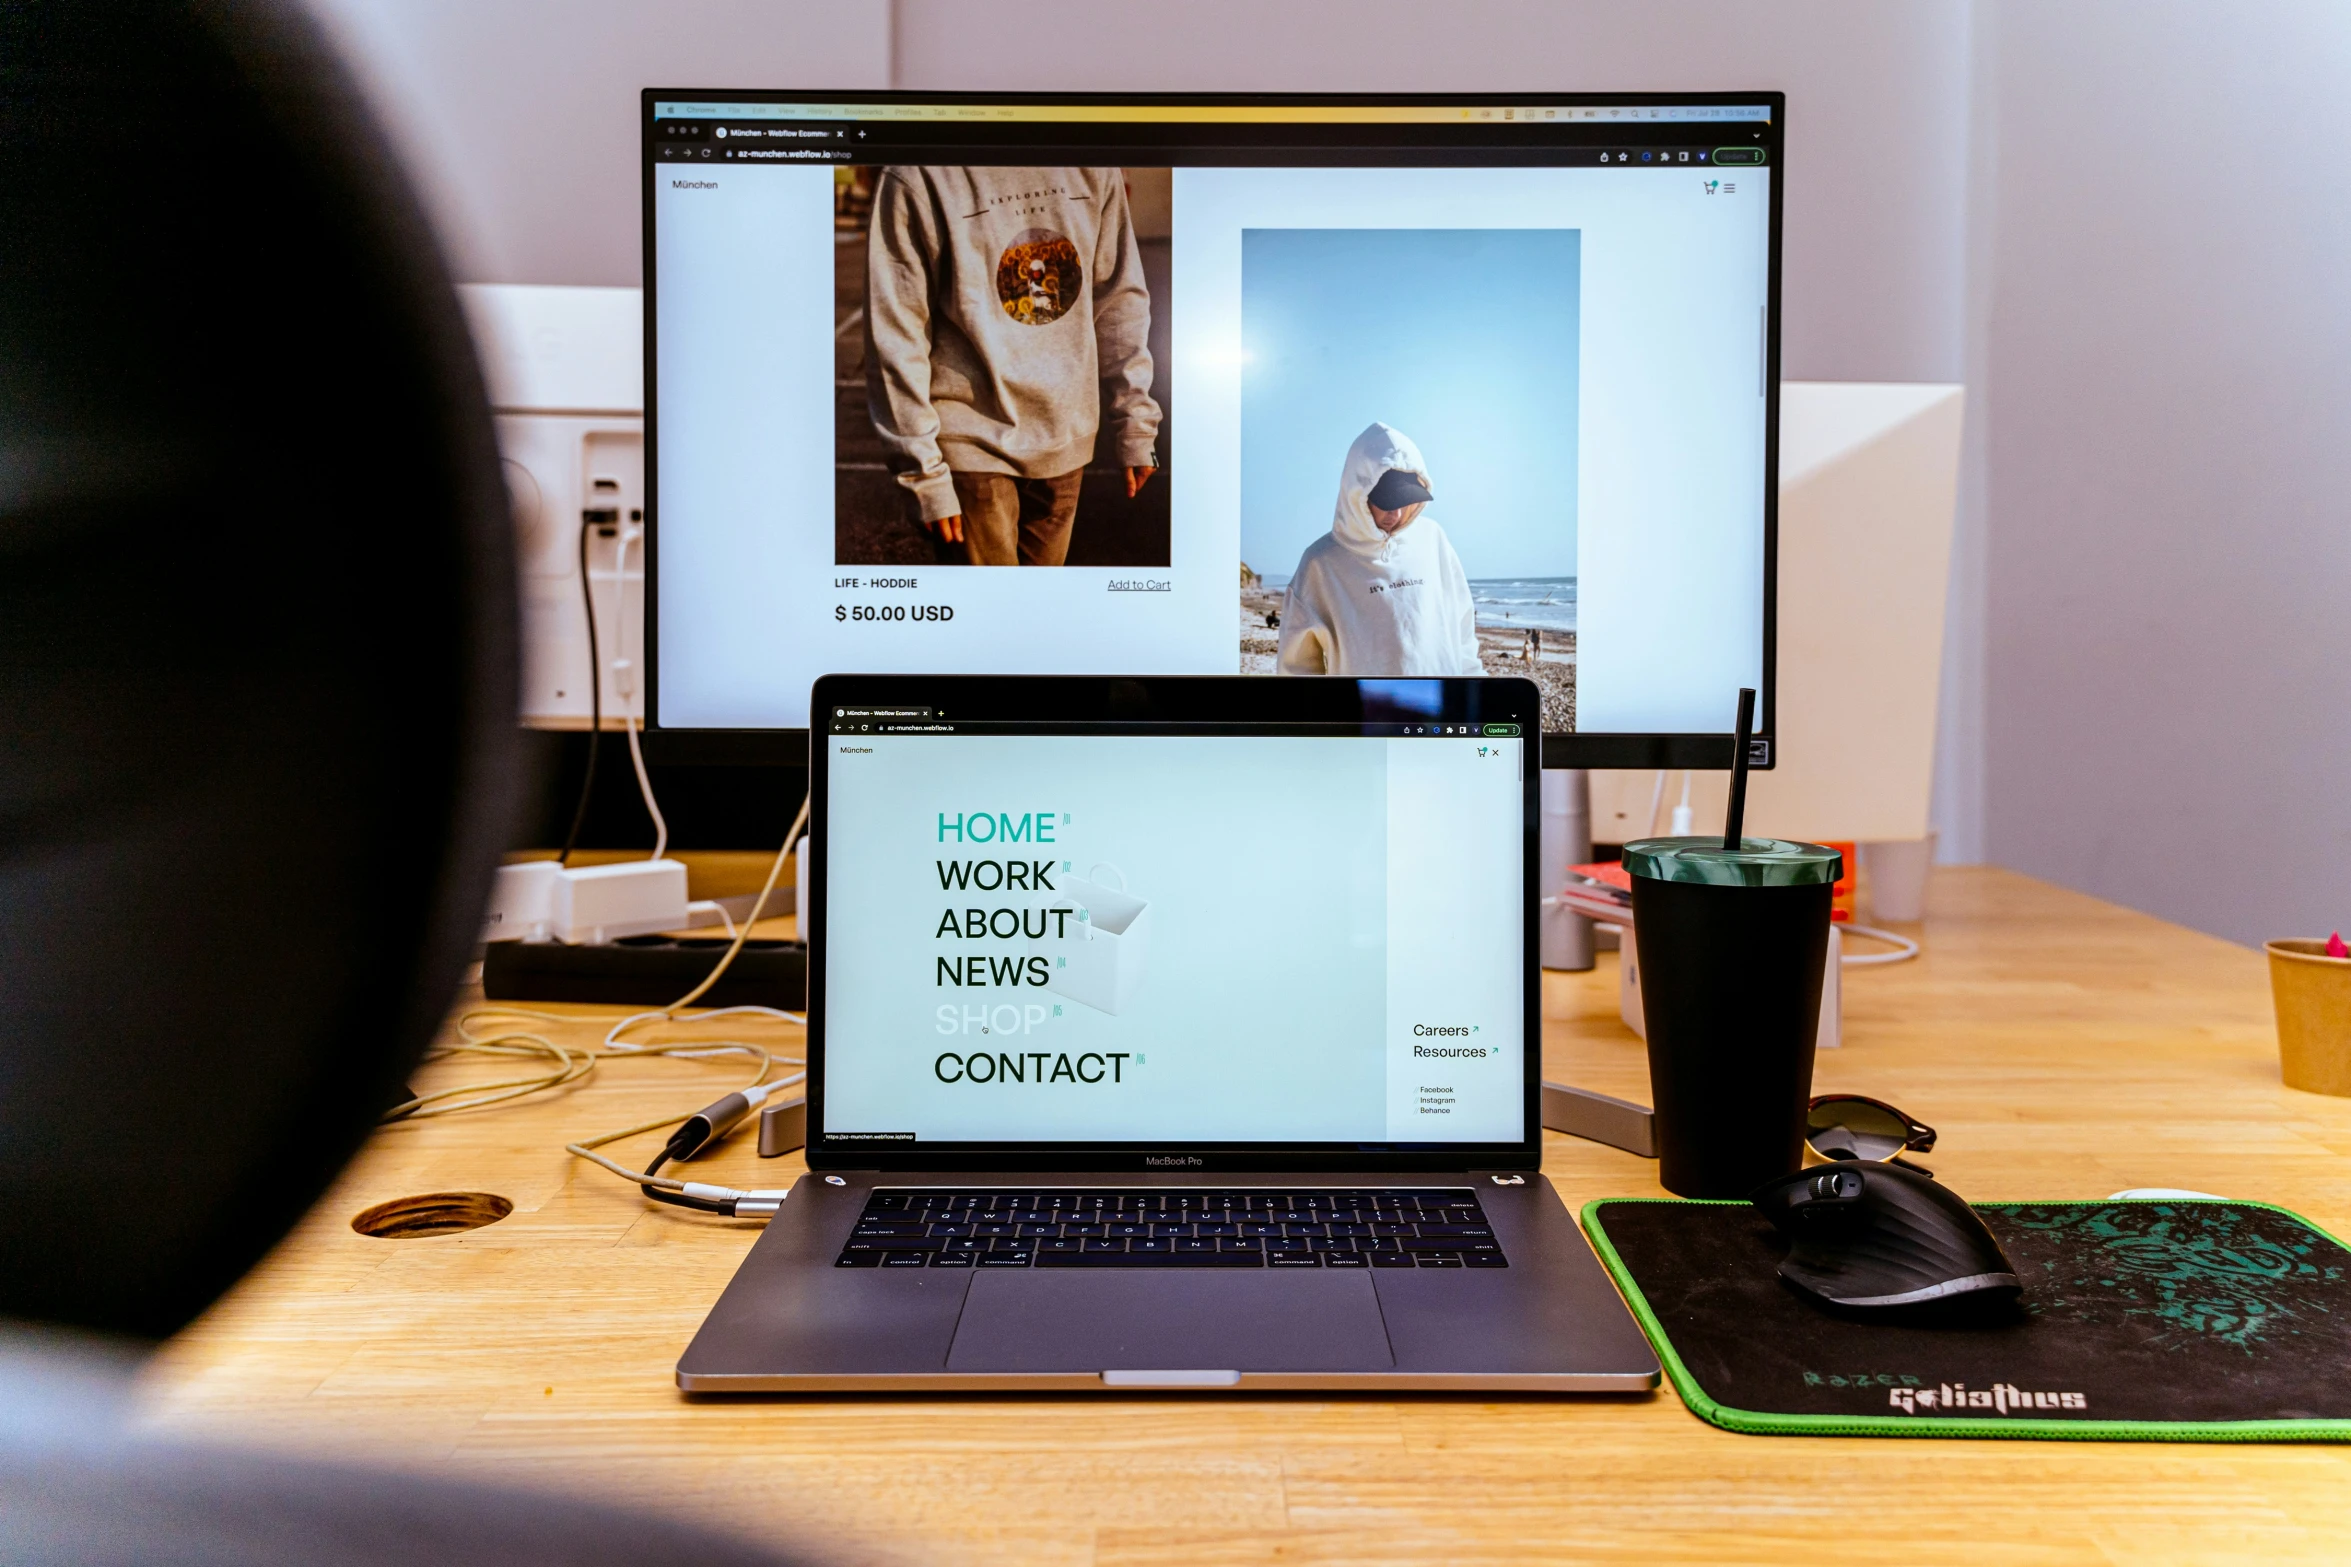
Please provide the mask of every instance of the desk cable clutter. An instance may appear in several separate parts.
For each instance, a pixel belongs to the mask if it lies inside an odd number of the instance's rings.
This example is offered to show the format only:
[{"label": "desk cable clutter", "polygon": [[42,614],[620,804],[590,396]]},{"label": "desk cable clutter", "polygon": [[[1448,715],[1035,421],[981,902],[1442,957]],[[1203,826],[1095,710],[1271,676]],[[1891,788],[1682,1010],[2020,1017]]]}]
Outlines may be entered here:
[{"label": "desk cable clutter", "polygon": [[[585,770],[565,839],[553,860],[527,861],[500,867],[484,922],[484,943],[530,942],[598,946],[701,924],[724,924],[730,937],[737,934],[732,914],[716,900],[691,901],[685,865],[667,858],[668,827],[656,797],[640,741],[635,660],[629,656],[627,636],[627,562],[644,529],[634,513],[624,519],[619,509],[616,479],[595,478],[591,505],[582,511],[577,558],[589,653],[590,726]],[[647,858],[576,868],[570,865],[592,799],[603,718],[602,687],[608,669],[618,696],[633,770],[656,839]],[[588,540],[597,531],[615,536],[612,657],[605,659],[599,633]]]},{"label": "desk cable clutter", "polygon": [[[722,958],[700,982],[668,1007],[629,1015],[612,1024],[599,1047],[566,1046],[542,1033],[512,1028],[477,1034],[474,1025],[501,1020],[566,1023],[582,1020],[503,1005],[474,1009],[458,1017],[455,1040],[428,1052],[428,1061],[470,1055],[548,1062],[547,1068],[525,1076],[468,1084],[411,1097],[385,1112],[385,1124],[476,1109],[579,1082],[605,1061],[618,1058],[747,1056],[758,1063],[749,1083],[697,1111],[670,1115],[565,1144],[567,1152],[637,1185],[653,1201],[729,1217],[771,1217],[788,1195],[788,1189],[744,1190],[661,1175],[664,1165],[693,1158],[718,1143],[755,1109],[763,1109],[760,1143],[763,1157],[788,1151],[804,1139],[805,1100],[778,1101],[778,1093],[805,1080],[805,1070],[770,1080],[777,1064],[804,1067],[803,1058],[779,1056],[762,1045],[746,1040],[711,1038],[634,1043],[623,1037],[650,1024],[701,1023],[738,1014],[762,1016],[805,1027],[805,1015],[759,1005],[721,1007],[685,1019],[676,1015],[716,987],[747,941],[808,821],[809,803],[804,797],[759,893]],[[608,1144],[670,1126],[678,1128],[642,1173],[595,1151]]]}]

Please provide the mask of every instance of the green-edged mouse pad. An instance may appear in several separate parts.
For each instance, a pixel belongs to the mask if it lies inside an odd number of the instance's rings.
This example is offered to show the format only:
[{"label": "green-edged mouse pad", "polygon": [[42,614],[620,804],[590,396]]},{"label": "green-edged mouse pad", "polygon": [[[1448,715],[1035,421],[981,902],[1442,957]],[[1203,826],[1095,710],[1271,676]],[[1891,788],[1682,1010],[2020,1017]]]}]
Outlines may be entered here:
[{"label": "green-edged mouse pad", "polygon": [[1749,1203],[1612,1198],[1587,1204],[1582,1221],[1686,1404],[1703,1419],[1732,1431],[1778,1434],[1959,1436],[2188,1441],[2351,1441],[2351,1249],[2296,1215],[2271,1205],[2215,1201],[2128,1201],[1977,1206],[2026,1285],[2017,1307],[1961,1324],[1882,1320],[1820,1307],[1776,1277],[1786,1243]]}]

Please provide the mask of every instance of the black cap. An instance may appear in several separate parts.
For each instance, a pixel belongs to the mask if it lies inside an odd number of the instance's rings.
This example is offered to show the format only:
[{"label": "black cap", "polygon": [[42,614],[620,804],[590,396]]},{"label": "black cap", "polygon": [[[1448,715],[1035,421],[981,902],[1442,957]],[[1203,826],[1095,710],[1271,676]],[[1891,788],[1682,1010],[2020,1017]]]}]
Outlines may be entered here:
[{"label": "black cap", "polygon": [[1366,497],[1370,505],[1385,511],[1400,510],[1410,505],[1429,501],[1433,498],[1430,490],[1419,476],[1407,470],[1391,469],[1385,472]]}]

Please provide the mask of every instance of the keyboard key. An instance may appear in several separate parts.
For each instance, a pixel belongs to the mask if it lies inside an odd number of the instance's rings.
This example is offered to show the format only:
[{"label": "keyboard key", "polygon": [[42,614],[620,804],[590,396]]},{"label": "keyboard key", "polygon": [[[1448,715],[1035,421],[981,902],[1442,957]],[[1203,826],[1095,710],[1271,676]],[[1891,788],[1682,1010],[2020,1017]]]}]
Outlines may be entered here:
[{"label": "keyboard key", "polygon": [[838,1260],[838,1266],[1022,1266],[1036,1264],[1130,1266],[1262,1266],[1271,1258],[1284,1266],[1508,1266],[1472,1190],[1437,1188],[1330,1190],[1279,1188],[1259,1191],[937,1190],[872,1192]]}]

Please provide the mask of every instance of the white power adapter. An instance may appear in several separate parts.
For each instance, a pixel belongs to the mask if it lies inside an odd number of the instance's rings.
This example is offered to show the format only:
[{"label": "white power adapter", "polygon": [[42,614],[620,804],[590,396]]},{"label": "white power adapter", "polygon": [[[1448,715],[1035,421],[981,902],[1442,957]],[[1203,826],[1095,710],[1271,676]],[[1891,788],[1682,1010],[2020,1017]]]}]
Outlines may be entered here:
[{"label": "white power adapter", "polygon": [[563,870],[554,887],[550,905],[550,928],[554,938],[570,943],[600,944],[626,937],[686,927],[688,919],[687,870],[679,860],[656,859]]},{"label": "white power adapter", "polygon": [[535,860],[500,866],[495,876],[490,901],[484,915],[481,939],[484,943],[511,940],[546,940],[548,935],[553,885],[564,871],[554,860]]},{"label": "white power adapter", "polygon": [[544,859],[500,867],[484,922],[483,940],[554,939],[574,944],[601,944],[631,936],[688,927],[687,868],[679,861],[657,858],[570,869]]}]

